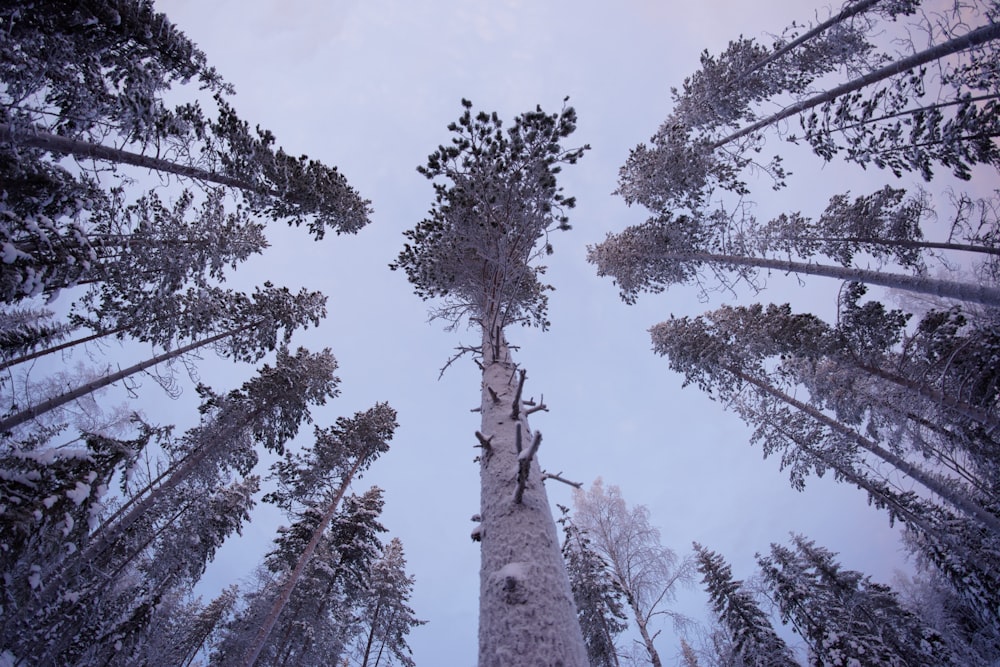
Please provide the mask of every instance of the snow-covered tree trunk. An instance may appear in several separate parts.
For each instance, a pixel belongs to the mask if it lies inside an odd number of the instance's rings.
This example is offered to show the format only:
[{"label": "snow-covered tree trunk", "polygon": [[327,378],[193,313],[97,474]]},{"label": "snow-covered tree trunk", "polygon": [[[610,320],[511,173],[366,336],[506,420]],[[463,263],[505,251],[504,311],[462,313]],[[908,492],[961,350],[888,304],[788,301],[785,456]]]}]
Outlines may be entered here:
[{"label": "snow-covered tree trunk", "polygon": [[[569,581],[565,572],[558,535],[536,456],[539,433],[531,431],[521,399],[522,376],[512,361],[501,330],[483,331],[483,364],[481,453],[481,523],[477,531],[482,545],[480,582],[479,667],[508,667],[512,665],[588,665],[588,661]],[[519,477],[526,468],[522,494],[518,494]]]}]

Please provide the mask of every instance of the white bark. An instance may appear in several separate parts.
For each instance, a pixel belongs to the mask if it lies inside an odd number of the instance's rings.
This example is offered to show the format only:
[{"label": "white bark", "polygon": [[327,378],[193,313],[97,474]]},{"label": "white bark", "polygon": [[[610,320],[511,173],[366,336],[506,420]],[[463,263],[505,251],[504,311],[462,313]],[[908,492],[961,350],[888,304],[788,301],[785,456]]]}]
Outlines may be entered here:
[{"label": "white bark", "polygon": [[561,553],[559,539],[536,456],[532,457],[521,502],[515,502],[519,466],[518,427],[522,449],[530,448],[535,436],[528,425],[526,411],[519,408],[517,418],[513,417],[513,402],[517,394],[518,375],[500,331],[487,332],[483,336],[482,433],[490,443],[481,454],[481,575],[479,646],[479,667],[508,667],[512,665],[587,666],[588,660],[571,589]]}]

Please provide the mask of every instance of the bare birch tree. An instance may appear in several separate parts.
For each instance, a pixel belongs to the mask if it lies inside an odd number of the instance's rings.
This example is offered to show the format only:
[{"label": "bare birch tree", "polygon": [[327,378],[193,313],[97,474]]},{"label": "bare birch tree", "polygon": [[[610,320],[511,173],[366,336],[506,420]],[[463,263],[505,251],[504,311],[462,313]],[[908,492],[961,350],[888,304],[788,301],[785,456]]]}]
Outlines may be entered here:
[{"label": "bare birch tree", "polygon": [[613,581],[624,593],[643,641],[643,645],[652,665],[660,667],[663,663],[653,642],[660,631],[656,630],[653,622],[660,617],[671,619],[675,624],[683,624],[684,617],[667,606],[675,597],[679,586],[690,583],[694,575],[694,562],[689,559],[679,559],[676,553],[662,545],[659,530],[651,525],[648,508],[641,505],[628,507],[617,486],[609,486],[606,491],[601,480],[597,479],[588,491],[574,491],[575,518],[580,527],[590,535],[598,552],[605,558]]}]

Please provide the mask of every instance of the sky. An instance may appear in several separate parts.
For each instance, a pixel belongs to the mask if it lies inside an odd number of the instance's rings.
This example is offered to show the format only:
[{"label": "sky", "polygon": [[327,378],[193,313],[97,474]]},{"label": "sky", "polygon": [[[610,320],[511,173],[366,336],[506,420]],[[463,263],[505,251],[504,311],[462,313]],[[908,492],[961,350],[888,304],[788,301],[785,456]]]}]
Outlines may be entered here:
[{"label": "sky", "polygon": [[[811,480],[802,494],[790,489],[785,472],[748,444],[748,430],[738,418],[669,371],[665,360],[652,354],[647,329],[672,315],[695,315],[736,299],[716,293],[706,303],[693,288],[675,288],[626,307],[614,286],[585,261],[587,246],[646,217],[612,194],[629,149],[648,138],[670,110],[670,90],[696,69],[702,49],[717,52],[738,35],[764,38],[794,20],[811,20],[822,4],[809,0],[667,2],[567,0],[364,0],[158,0],[156,5],[207,54],[209,62],[237,89],[233,104],[244,119],[272,130],[285,150],[336,165],[373,206],[372,224],[358,234],[313,242],[305,231],[271,225],[272,248],[240,269],[232,284],[274,283],[322,290],[328,297],[329,318],[319,327],[296,335],[294,344],[332,348],[340,364],[341,396],[313,414],[320,426],[385,400],[398,410],[400,426],[390,449],[353,488],[359,493],[376,483],[387,491],[383,523],[402,541],[416,585],[411,605],[428,624],[414,630],[409,641],[419,665],[474,665],[477,654],[478,545],[469,538],[479,506],[474,432],[478,427],[479,375],[471,359],[460,359],[439,380],[439,372],[459,345],[477,343],[476,332],[428,321],[428,305],[414,295],[404,276],[387,269],[403,245],[402,233],[423,218],[434,199],[430,183],[415,171],[431,151],[450,139],[445,126],[460,115],[462,97],[506,120],[539,104],[548,112],[558,111],[567,95],[579,114],[578,131],[567,143],[593,146],[578,165],[566,168],[562,184],[578,201],[569,232],[556,234],[547,276],[556,289],[550,297],[550,331],[511,329],[515,358],[527,371],[526,395],[543,398],[551,410],[532,415],[533,426],[545,436],[539,456],[543,469],[589,484],[598,477],[621,488],[627,502],[646,505],[667,546],[686,557],[694,540],[726,556],[738,578],[754,574],[754,554],[798,531],[839,553],[843,564],[889,583],[895,570],[909,566],[885,515],[868,506],[863,492],[825,480]],[[791,186],[777,195],[762,187],[755,196],[762,210],[818,209],[838,191],[868,192],[882,175],[793,156]],[[249,573],[269,546],[280,517],[262,506],[253,525],[221,551],[201,587],[206,596]],[[828,317],[834,309],[837,285],[823,279],[772,276],[761,295],[740,294],[740,301],[784,302]],[[221,391],[238,386],[253,370],[206,358],[200,378]],[[681,594],[677,610],[704,619],[707,599],[698,587]],[[657,642],[666,664],[676,664],[680,645],[668,627]],[[551,502],[571,505],[570,488],[550,481]],[[176,412],[194,420],[192,390],[176,401]],[[296,442],[308,445],[309,428]]]}]

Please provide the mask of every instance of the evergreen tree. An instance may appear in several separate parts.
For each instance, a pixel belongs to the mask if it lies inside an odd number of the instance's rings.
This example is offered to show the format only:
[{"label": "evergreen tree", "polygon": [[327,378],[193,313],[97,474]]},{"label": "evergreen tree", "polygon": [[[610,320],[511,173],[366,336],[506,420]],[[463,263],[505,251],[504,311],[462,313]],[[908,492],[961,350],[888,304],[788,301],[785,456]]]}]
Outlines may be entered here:
[{"label": "evergreen tree", "polygon": [[367,632],[362,631],[358,641],[359,648],[363,644],[362,658],[359,667],[377,667],[382,661],[384,652],[389,665],[397,658],[401,665],[411,667],[415,664],[410,656],[411,652],[406,642],[406,636],[412,628],[426,623],[414,617],[414,611],[407,605],[415,579],[407,574],[402,542],[394,537],[388,544],[383,545],[381,557],[371,566],[369,585],[362,595],[358,616],[363,630],[367,625]]},{"label": "evergreen tree", "polygon": [[419,297],[445,299],[435,314],[457,324],[465,316],[481,329],[482,345],[476,349],[483,374],[481,397],[482,430],[476,434],[483,451],[479,459],[482,486],[479,535],[482,547],[479,636],[479,664],[483,667],[506,665],[514,661],[542,663],[585,664],[586,653],[537,457],[541,434],[530,430],[522,394],[525,372],[514,365],[505,334],[507,326],[517,323],[546,327],[547,290],[538,260],[552,250],[548,233],[569,227],[564,211],[576,202],[562,194],[556,179],[562,165],[575,163],[586,149],[564,149],[561,144],[576,128],[576,113],[567,107],[557,114],[546,114],[539,109],[520,115],[506,131],[497,114],[473,113],[471,103],[463,100],[464,112],[448,129],[454,134],[451,145],[439,147],[419,171],[435,181],[436,200],[429,217],[405,233],[409,241],[391,268],[404,270]]},{"label": "evergreen tree", "polygon": [[303,456],[286,455],[286,460],[275,465],[280,490],[268,495],[268,499],[292,514],[304,514],[313,517],[314,524],[279,592],[243,658],[243,664],[252,667],[256,662],[300,578],[334,518],[342,498],[353,479],[370,466],[376,458],[387,450],[396,426],[396,412],[387,404],[379,404],[364,413],[358,413],[351,419],[340,418],[335,427],[325,431],[317,429],[317,444]]},{"label": "evergreen tree", "polygon": [[902,607],[893,591],[887,586],[873,582],[859,572],[842,569],[832,553],[799,536],[793,536],[794,550],[772,543],[770,556],[758,558],[764,577],[778,604],[785,622],[791,621],[810,646],[810,662],[814,665],[943,665],[956,664],[940,635]]},{"label": "evergreen tree", "polygon": [[591,666],[596,667],[619,667],[618,649],[615,644],[615,637],[627,628],[626,616],[623,604],[623,592],[609,575],[608,564],[594,547],[587,533],[575,525],[566,507],[559,506],[564,515],[559,521],[564,527],[563,553]]},{"label": "evergreen tree", "polygon": [[796,667],[798,663],[794,660],[791,652],[783,640],[776,634],[767,617],[741,582],[733,579],[731,569],[722,556],[694,543],[697,564],[713,610],[732,640],[734,652],[745,667]]}]

